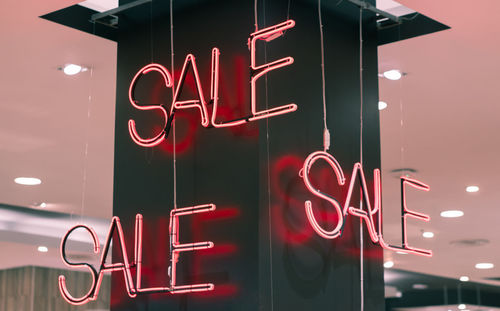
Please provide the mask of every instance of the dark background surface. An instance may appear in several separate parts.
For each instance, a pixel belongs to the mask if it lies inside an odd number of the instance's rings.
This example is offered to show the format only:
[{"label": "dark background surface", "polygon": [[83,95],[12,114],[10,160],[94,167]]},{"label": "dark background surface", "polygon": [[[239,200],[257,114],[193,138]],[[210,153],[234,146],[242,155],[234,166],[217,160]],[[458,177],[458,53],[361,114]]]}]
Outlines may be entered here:
[{"label": "dark background surface", "polygon": [[[184,253],[180,255],[178,284],[214,282],[215,291],[207,294],[168,295],[146,295],[133,299],[127,298],[122,273],[113,273],[111,310],[323,310],[360,310],[359,220],[348,216],[343,236],[335,240],[325,240],[314,233],[307,221],[304,210],[304,200],[311,199],[318,214],[324,216],[326,227],[334,225],[335,215],[330,215],[331,208],[307,192],[298,172],[309,153],[322,149],[322,113],[319,27],[315,2],[291,1],[289,16],[296,21],[296,26],[281,37],[267,44],[259,43],[259,63],[289,56],[295,57],[295,64],[270,73],[258,83],[259,108],[274,107],[292,102],[298,104],[298,111],[247,125],[226,129],[206,129],[200,126],[199,113],[193,109],[177,113],[177,199],[179,207],[210,203],[217,204],[217,211],[181,218],[181,242],[213,240],[215,247],[211,250]],[[168,215],[173,206],[173,171],[172,136],[156,148],[143,148],[133,143],[128,134],[127,121],[132,118],[136,120],[139,133],[146,136],[156,132],[163,122],[158,114],[134,109],[128,102],[128,87],[135,73],[146,64],[156,62],[170,68],[170,32],[168,11],[163,6],[169,1],[154,1],[154,12],[168,12],[146,23],[130,20],[118,35],[118,57],[115,152],[114,214],[120,217],[125,231],[130,259],[133,255],[133,226],[136,212],[144,214],[144,286],[166,286],[168,282]],[[205,95],[209,99],[210,54],[213,46],[221,50],[221,120],[249,114],[249,75],[250,55],[246,44],[250,33],[254,31],[253,1],[205,1],[189,7],[174,8],[175,73],[178,78],[186,54],[192,53],[196,56]],[[360,160],[359,44],[357,8],[343,3],[341,7],[330,6],[323,11],[324,20],[328,123],[332,136],[331,152],[341,164],[349,182],[353,164]],[[366,13],[364,51],[364,131],[363,144],[365,173],[371,190],[373,169],[380,166],[377,69],[377,38],[373,16]],[[382,249],[372,244],[365,229],[365,310],[384,310]],[[172,96],[158,75],[152,73],[144,77],[137,86],[137,98],[143,105],[170,103]],[[259,28],[286,21],[288,1],[268,1],[265,5],[259,1]],[[312,171],[321,190],[338,189],[332,172],[320,166]],[[333,193],[343,202],[347,188]],[[145,14],[151,10],[148,3],[135,11]],[[187,90],[193,87],[192,77],[186,80]],[[185,100],[195,95],[186,91]]]}]

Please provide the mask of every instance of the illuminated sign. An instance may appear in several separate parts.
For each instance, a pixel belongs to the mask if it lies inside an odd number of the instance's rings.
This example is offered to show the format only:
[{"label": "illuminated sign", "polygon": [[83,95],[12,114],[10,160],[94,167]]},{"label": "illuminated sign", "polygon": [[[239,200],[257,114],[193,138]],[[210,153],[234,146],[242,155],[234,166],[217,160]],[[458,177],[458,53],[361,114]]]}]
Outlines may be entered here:
[{"label": "illuminated sign", "polygon": [[[406,199],[406,185],[420,190],[427,191],[431,190],[429,186],[417,180],[406,177],[401,177],[401,184],[402,206],[401,210],[402,224],[402,246],[391,246],[383,240],[382,220],[381,191],[380,172],[379,168],[374,170],[374,203],[372,208],[363,169],[360,163],[355,163],[349,185],[346,199],[343,206],[339,203],[337,199],[320,190],[315,188],[312,184],[309,176],[311,168],[318,160],[323,160],[331,167],[335,174],[339,186],[344,186],[346,181],[341,167],[336,159],[331,155],[323,151],[318,151],[309,155],[306,159],[300,174],[309,192],[318,197],[329,202],[335,210],[339,219],[334,229],[329,231],[324,229],[317,221],[314,215],[312,204],[309,200],[305,202],[305,210],[309,222],[317,234],[326,239],[335,239],[341,235],[344,225],[344,219],[349,215],[360,217],[365,224],[373,243],[379,243],[383,248],[408,253],[426,256],[432,256],[432,251],[430,250],[415,248],[409,246],[407,236],[407,218],[411,217],[425,221],[430,221],[430,216],[420,213],[408,209]],[[359,181],[364,209],[358,208],[351,206],[352,197],[357,178]],[[378,229],[375,224],[374,217],[378,212]]]},{"label": "illuminated sign", "polygon": [[[161,64],[149,64],[140,69],[133,78],[130,85],[128,95],[131,105],[138,110],[160,112],[163,119],[162,130],[151,137],[146,138],[139,135],[134,119],[128,120],[128,128],[131,139],[137,144],[144,147],[153,147],[163,142],[168,136],[177,110],[194,108],[200,112],[201,126],[219,128],[237,126],[245,123],[289,113],[297,110],[297,105],[289,104],[258,111],[257,98],[257,81],[271,71],[290,65],[295,61],[291,56],[258,65],[256,58],[256,45],[259,40],[271,41],[283,35],[286,30],[294,27],[295,23],[292,19],[252,33],[248,41],[250,53],[251,85],[250,107],[251,115],[227,121],[216,121],[219,105],[219,59],[221,53],[218,48],[213,48],[211,55],[211,68],[210,101],[206,102],[194,54],[188,54],[185,59],[177,85],[174,85],[172,74]],[[349,215],[359,217],[366,227],[372,241],[379,244],[386,249],[432,257],[432,251],[409,246],[407,236],[407,217],[428,221],[430,216],[408,209],[406,199],[406,191],[407,187],[428,191],[430,187],[417,180],[401,176],[401,186],[402,246],[389,245],[383,238],[380,173],[379,169],[374,169],[374,191],[373,206],[369,195],[365,176],[361,162],[354,165],[350,181],[348,186],[341,166],[333,156],[322,150],[309,155],[303,164],[300,174],[308,191],[313,195],[330,203],[338,216],[337,222],[331,230],[327,230],[317,221],[311,200],[305,201],[305,213],[309,223],[317,234],[326,239],[334,239],[341,236],[346,219]],[[214,243],[209,241],[189,243],[180,243],[179,217],[214,211],[216,207],[213,203],[190,207],[173,209],[170,213],[169,230],[170,261],[168,286],[142,288],[142,269],[143,219],[141,214],[136,215],[135,228],[134,261],[129,260],[122,226],[118,217],[112,218],[107,238],[100,256],[100,265],[98,270],[88,263],[70,261],[66,253],[67,242],[72,233],[78,229],[85,230],[92,238],[95,254],[100,254],[100,242],[93,229],[84,225],[78,225],[70,229],[62,239],[61,254],[63,262],[71,268],[86,268],[92,274],[92,284],[88,292],[82,297],[75,297],[68,291],[65,275],[59,276],[59,290],[69,304],[80,305],[97,299],[103,278],[105,272],[122,271],[128,295],[133,298],[140,294],[166,293],[175,294],[212,291],[215,285],[211,283],[189,284],[177,284],[177,266],[182,252],[190,252],[214,247]],[[152,72],[161,74],[165,87],[174,89],[172,102],[169,108],[159,105],[140,106],[135,98],[135,88],[141,77]],[[310,177],[311,169],[319,159],[325,161],[334,172],[339,187],[347,187],[347,196],[343,205],[337,199],[314,187]],[[186,78],[189,71],[193,72],[196,98],[180,100],[184,87]],[[106,263],[113,240],[119,247],[121,261]],[[362,204],[358,208],[353,205],[355,186],[359,183]],[[211,113],[207,107],[212,104]],[[297,168],[303,161],[298,160]],[[135,269],[135,281],[132,273]]]},{"label": "illuminated sign", "polygon": [[[78,298],[73,297],[67,289],[65,276],[59,275],[59,289],[64,299],[69,303],[75,305],[81,305],[97,299],[103,278],[105,272],[122,271],[124,276],[125,283],[128,295],[133,299],[139,294],[165,293],[178,294],[184,293],[210,291],[214,289],[213,283],[182,285],[177,284],[176,271],[180,253],[193,251],[210,248],[214,248],[214,243],[209,241],[204,242],[184,243],[179,242],[180,231],[179,224],[179,217],[200,213],[214,211],[217,207],[213,204],[206,204],[195,206],[175,209],[170,212],[170,221],[169,228],[171,264],[169,268],[169,273],[170,279],[169,286],[159,287],[143,288],[141,283],[142,277],[142,238],[143,218],[141,214],[137,214],[136,218],[135,229],[134,262],[130,263],[128,255],[123,230],[118,217],[113,217],[111,223],[104,248],[101,255],[99,272],[91,265],[87,263],[75,263],[68,260],[66,252],[66,245],[69,237],[76,229],[84,229],[89,233],[92,238],[94,246],[94,253],[99,254],[99,240],[94,230],[88,226],[82,225],[78,225],[70,229],[62,239],[61,248],[61,256],[64,263],[68,266],[74,268],[88,268],[92,276],[92,285],[86,295]],[[115,230],[118,235],[118,242],[120,247],[122,262],[106,263],[106,262]],[[136,278],[134,282],[131,271],[134,267],[136,271]]]},{"label": "illuminated sign", "polygon": [[[208,113],[208,104],[204,96],[194,54],[188,54],[185,59],[180,78],[177,84],[169,113],[163,105],[145,106],[140,106],[135,99],[135,88],[137,83],[142,76],[151,72],[157,72],[161,74],[167,88],[172,88],[174,85],[171,73],[164,67],[158,64],[150,64],[139,70],[132,80],[129,89],[129,101],[134,108],[145,111],[152,110],[157,110],[161,112],[164,122],[162,131],[150,138],[143,138],[138,134],[134,119],[129,120],[129,133],[133,141],[137,144],[144,147],[153,147],[161,143],[168,137],[173,119],[177,110],[195,108],[199,110],[201,119],[201,126],[206,127],[211,126],[215,128],[230,127],[295,111],[298,109],[296,104],[290,104],[259,111],[257,105],[257,81],[269,72],[292,64],[294,60],[292,57],[287,57],[263,64],[257,64],[256,57],[256,45],[258,40],[271,41],[283,35],[284,31],[295,26],[295,22],[291,19],[284,22],[252,33],[249,38],[251,78],[251,92],[250,105],[251,115],[228,121],[220,122],[216,121],[219,102],[219,62],[220,52],[218,48],[213,48],[211,64],[211,80],[210,89],[212,109],[211,118]],[[197,99],[179,100],[184,88],[184,83],[189,69],[192,70],[195,80]]]}]

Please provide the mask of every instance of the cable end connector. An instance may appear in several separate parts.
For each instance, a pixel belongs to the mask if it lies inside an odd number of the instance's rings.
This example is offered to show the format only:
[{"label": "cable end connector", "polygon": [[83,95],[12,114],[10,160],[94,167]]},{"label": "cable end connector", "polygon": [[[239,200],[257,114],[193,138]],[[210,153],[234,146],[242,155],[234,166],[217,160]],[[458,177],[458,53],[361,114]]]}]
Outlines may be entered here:
[{"label": "cable end connector", "polygon": [[323,135],[323,139],[324,151],[325,151],[329,150],[331,141],[330,134],[329,130],[326,128],[325,127]]}]

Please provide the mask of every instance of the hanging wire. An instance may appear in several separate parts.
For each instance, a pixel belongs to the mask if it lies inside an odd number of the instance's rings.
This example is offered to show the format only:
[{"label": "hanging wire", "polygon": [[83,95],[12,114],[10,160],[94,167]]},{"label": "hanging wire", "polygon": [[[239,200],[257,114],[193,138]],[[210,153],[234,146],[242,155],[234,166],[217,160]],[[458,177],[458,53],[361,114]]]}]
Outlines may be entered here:
[{"label": "hanging wire", "polygon": [[[177,181],[176,158],[176,125],[175,118],[173,118],[172,121],[173,150],[173,198],[174,210],[178,209],[177,208]],[[175,95],[175,87],[174,78],[175,74],[174,67],[174,36],[173,31],[174,33],[173,18],[173,0],[170,0],[170,30],[171,62],[172,84],[173,85],[172,90],[172,99]]]},{"label": "hanging wire", "polygon": [[[405,149],[404,142],[405,144],[404,122],[403,96],[404,95],[403,90],[403,79],[398,80],[399,92],[399,96],[400,118],[400,146],[401,144],[400,151],[400,161],[403,175],[406,175],[405,156]],[[401,24],[399,24],[398,27],[398,42],[402,41],[401,40]],[[401,53],[401,49],[399,49],[399,58],[401,61]]]},{"label": "hanging wire", "polygon": [[258,31],[258,0],[254,0],[254,19],[255,31]]},{"label": "hanging wire", "polygon": [[326,104],[326,81],[325,77],[324,46],[324,41],[323,26],[322,19],[321,4],[321,0],[318,0],[318,14],[320,34],[321,56],[321,61],[322,83],[322,91],[323,113],[323,122],[324,126],[323,137],[323,145],[325,153],[329,149],[330,145],[330,135],[329,131],[327,127]]},{"label": "hanging wire", "polygon": [[[268,236],[269,258],[270,279],[269,277],[270,286],[271,310],[272,311],[274,310],[274,290],[273,286],[274,282],[273,277],[273,254],[272,231],[272,221],[271,198],[271,186],[270,159],[269,118],[266,118],[266,143],[267,177],[267,188],[268,210]],[[264,78],[265,82],[265,106],[268,110],[268,78],[266,74]],[[265,0],[263,0],[263,19],[264,27],[266,24],[266,19]],[[257,0],[255,0],[255,14],[256,28],[258,28],[257,19]],[[264,62],[267,63],[267,47],[268,46],[264,45]]]},{"label": "hanging wire", "polygon": [[154,41],[153,22],[153,0],[151,0],[150,3],[150,45],[151,61],[153,64],[154,60]]},{"label": "hanging wire", "polygon": [[[360,140],[360,162],[363,166],[363,101],[363,37],[363,7],[360,7],[359,18],[359,56],[360,78]],[[364,244],[363,225],[362,221],[360,221],[360,310],[364,311]],[[361,191],[360,196],[360,209],[362,209],[363,204],[363,200],[362,198],[363,194]]]},{"label": "hanging wire", "polygon": [[285,20],[289,20],[290,18],[290,14],[291,0],[288,0],[287,11],[287,19]]},{"label": "hanging wire", "polygon": [[[89,83],[88,92],[87,116],[85,130],[85,142],[83,164],[82,189],[81,199],[81,203],[80,220],[82,224],[85,210],[85,206],[87,183],[87,176],[88,160],[89,138],[89,132],[91,112],[92,98],[92,93],[93,71],[93,63],[90,67]],[[95,35],[95,22],[93,22],[93,35]]]},{"label": "hanging wire", "polygon": [[[150,41],[150,58],[151,58],[150,62],[154,64],[154,42],[153,21],[153,0],[151,0],[150,3],[150,27],[149,31]],[[144,154],[146,162],[149,166],[151,164],[154,157],[155,149],[153,148],[145,148],[144,150]]]},{"label": "hanging wire", "polygon": [[[290,18],[291,1],[292,0],[288,0],[287,7],[287,15],[286,20],[288,21]],[[284,36],[287,33],[288,29],[286,29],[283,33]]]}]

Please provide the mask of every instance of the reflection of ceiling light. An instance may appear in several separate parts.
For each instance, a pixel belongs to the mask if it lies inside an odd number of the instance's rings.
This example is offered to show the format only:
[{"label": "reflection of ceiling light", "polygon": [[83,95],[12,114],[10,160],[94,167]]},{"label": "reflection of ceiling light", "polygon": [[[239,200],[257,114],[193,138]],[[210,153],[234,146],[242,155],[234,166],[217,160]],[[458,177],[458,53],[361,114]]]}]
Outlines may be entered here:
[{"label": "reflection of ceiling light", "polygon": [[379,101],[378,104],[378,109],[381,110],[385,110],[383,109],[387,108],[387,103],[382,101]]},{"label": "reflection of ceiling light", "polygon": [[48,248],[45,246],[39,246],[38,249],[39,252],[45,252],[43,253],[48,252]]},{"label": "reflection of ceiling light", "polygon": [[462,217],[464,214],[464,212],[459,210],[447,210],[449,211],[445,211],[441,212],[440,216],[443,217],[447,218],[451,218]]},{"label": "reflection of ceiling light", "polygon": [[23,185],[37,185],[41,184],[41,180],[37,178],[29,177],[18,177],[14,179],[15,183]]},{"label": "reflection of ceiling light", "polygon": [[397,80],[401,79],[402,75],[402,73],[398,70],[392,69],[394,70],[385,71],[383,74],[384,77],[390,80]]},{"label": "reflection of ceiling light", "polygon": [[422,235],[424,238],[432,238],[434,237],[434,233],[429,231],[427,232],[423,232]]},{"label": "reflection of ceiling light", "polygon": [[392,268],[394,266],[394,262],[392,261],[386,261],[384,264],[384,268]]},{"label": "reflection of ceiling light", "polygon": [[407,255],[409,253],[398,251],[395,253],[403,255]]},{"label": "reflection of ceiling light", "polygon": [[467,186],[466,189],[467,192],[472,193],[477,192],[479,191],[479,187],[477,186]]},{"label": "reflection of ceiling light", "polygon": [[462,276],[458,279],[463,282],[468,282],[469,281],[469,277],[467,276]]},{"label": "reflection of ceiling light", "polygon": [[46,208],[47,206],[48,205],[44,202],[34,202],[33,205],[35,207]]},{"label": "reflection of ceiling light", "polygon": [[464,304],[459,304],[458,307],[458,309],[462,310],[466,309],[466,305]]},{"label": "reflection of ceiling light", "polygon": [[412,288],[413,287],[415,289],[424,290],[422,289],[426,289],[429,287],[425,284],[413,284]]},{"label": "reflection of ceiling light", "polygon": [[79,65],[73,64],[66,64],[62,69],[65,74],[68,75],[73,75],[77,74],[81,72],[87,71],[87,68],[83,67]]},{"label": "reflection of ceiling light", "polygon": [[492,269],[494,266],[494,264],[490,263],[477,263],[475,266],[476,269]]}]

